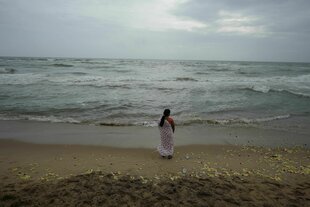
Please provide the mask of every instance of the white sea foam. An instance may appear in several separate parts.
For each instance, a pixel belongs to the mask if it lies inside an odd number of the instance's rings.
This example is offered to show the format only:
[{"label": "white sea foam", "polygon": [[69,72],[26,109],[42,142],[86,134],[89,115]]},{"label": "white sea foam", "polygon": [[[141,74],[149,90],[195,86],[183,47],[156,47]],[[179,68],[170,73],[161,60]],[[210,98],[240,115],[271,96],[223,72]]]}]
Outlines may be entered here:
[{"label": "white sea foam", "polygon": [[256,85],[251,88],[252,89],[255,91],[266,93],[268,93],[270,91],[270,87],[263,85]]},{"label": "white sea foam", "polygon": [[25,85],[34,84],[44,80],[45,79],[45,75],[41,74],[34,74],[29,73],[25,74],[9,74],[0,76],[0,84],[7,85]]},{"label": "white sea foam", "polygon": [[74,119],[69,117],[63,118],[61,118],[53,116],[47,116],[29,115],[21,115],[9,116],[4,114],[0,114],[0,120],[22,120],[39,121],[45,122],[60,123],[80,123],[80,121]]},{"label": "white sea foam", "polygon": [[0,74],[13,74],[17,71],[15,69],[11,68],[0,68]]},{"label": "white sea foam", "polygon": [[47,80],[50,82],[65,85],[87,85],[91,84],[96,85],[103,85],[105,84],[105,80],[103,77],[97,76],[93,76],[87,75],[81,76],[65,75],[61,77],[58,76],[50,77],[49,76]]},{"label": "white sea foam", "polygon": [[246,88],[240,88],[242,89],[251,90],[256,92],[265,93],[273,92],[284,93],[293,95],[297,96],[306,97],[306,98],[310,97],[310,95],[309,93],[305,93],[297,91],[295,91],[296,89],[294,90],[293,88],[292,90],[282,89],[271,88],[266,86],[252,86],[254,87]]},{"label": "white sea foam", "polygon": [[288,114],[284,114],[286,115],[280,115],[267,117],[255,118],[240,118],[222,119],[212,119],[194,118],[186,121],[182,121],[181,123],[178,123],[182,125],[201,124],[222,125],[239,124],[252,124],[271,121],[277,120],[290,118],[291,116]]},{"label": "white sea foam", "polygon": [[286,115],[281,115],[268,117],[258,118],[250,119],[242,118],[241,120],[246,123],[254,123],[265,122],[277,120],[281,119],[285,119],[290,118],[290,115],[288,114],[284,114]]},{"label": "white sea foam", "polygon": [[143,123],[139,122],[135,124],[140,125],[147,127],[157,127],[158,125],[159,124],[155,121],[144,121]]}]

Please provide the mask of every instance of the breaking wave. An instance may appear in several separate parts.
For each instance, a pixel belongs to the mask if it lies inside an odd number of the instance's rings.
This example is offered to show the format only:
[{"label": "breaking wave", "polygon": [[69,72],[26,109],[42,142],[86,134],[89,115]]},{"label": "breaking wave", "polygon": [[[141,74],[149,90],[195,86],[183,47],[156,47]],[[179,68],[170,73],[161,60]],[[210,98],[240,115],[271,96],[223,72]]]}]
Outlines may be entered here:
[{"label": "breaking wave", "polygon": [[175,79],[177,80],[175,81],[192,81],[196,82],[199,80],[193,79],[195,78],[185,77],[180,77]]},{"label": "breaking wave", "polygon": [[16,69],[10,68],[0,68],[0,74],[14,74],[16,71]]},{"label": "breaking wave", "polygon": [[120,127],[127,126],[135,126],[152,127],[157,127],[158,125],[159,124],[155,121],[146,121],[142,122],[129,123],[113,122],[100,122],[99,125],[102,126]]},{"label": "breaking wave", "polygon": [[58,63],[54,63],[56,64],[52,64],[51,66],[58,67],[72,67],[75,65],[68,64]]},{"label": "breaking wave", "polygon": [[36,121],[43,122],[60,123],[72,123],[77,124],[82,122],[79,121],[69,117],[63,118],[52,116],[47,116],[29,115],[20,115],[14,116],[0,115],[0,120],[9,120],[7,121],[20,120]]},{"label": "breaking wave", "polygon": [[256,86],[252,87],[247,87],[242,89],[254,92],[265,93],[265,94],[270,93],[280,93],[288,95],[298,96],[299,97],[310,98],[310,94],[306,94],[293,91],[282,89],[272,89],[266,86],[255,87]]},{"label": "breaking wave", "polygon": [[199,71],[201,72],[197,72],[194,74],[201,75],[209,75],[211,73],[209,72],[205,72]]},{"label": "breaking wave", "polygon": [[197,118],[189,120],[179,123],[179,125],[183,125],[185,126],[195,124],[199,124],[218,125],[230,125],[239,124],[243,125],[250,124],[254,124],[263,122],[267,122],[277,120],[290,118],[292,116],[288,114],[284,115],[274,116],[269,117],[255,118],[251,119],[247,118],[243,118],[223,119],[205,119]]},{"label": "breaking wave", "polygon": [[82,76],[83,75],[88,75],[88,73],[82,72],[71,72],[70,74]]}]

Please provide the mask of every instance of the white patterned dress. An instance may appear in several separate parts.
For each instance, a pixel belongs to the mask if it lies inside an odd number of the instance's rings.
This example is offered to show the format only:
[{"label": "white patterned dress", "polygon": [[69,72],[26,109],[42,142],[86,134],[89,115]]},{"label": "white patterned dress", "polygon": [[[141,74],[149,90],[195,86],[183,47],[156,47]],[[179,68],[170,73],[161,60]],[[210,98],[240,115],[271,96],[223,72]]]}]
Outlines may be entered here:
[{"label": "white patterned dress", "polygon": [[173,135],[173,131],[171,126],[169,122],[166,120],[165,120],[164,124],[161,128],[159,125],[159,129],[161,138],[161,142],[157,149],[161,156],[166,156],[173,155],[174,149]]}]

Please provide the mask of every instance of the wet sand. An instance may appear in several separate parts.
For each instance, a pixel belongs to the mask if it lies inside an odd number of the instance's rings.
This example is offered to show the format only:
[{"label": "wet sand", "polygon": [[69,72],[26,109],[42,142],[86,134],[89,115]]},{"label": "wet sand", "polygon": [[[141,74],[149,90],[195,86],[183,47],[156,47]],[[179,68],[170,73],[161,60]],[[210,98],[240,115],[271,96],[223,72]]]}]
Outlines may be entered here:
[{"label": "wet sand", "polygon": [[172,160],[162,159],[153,149],[137,148],[120,148],[97,146],[34,144],[4,139],[0,139],[0,206],[310,206],[310,150],[303,147],[275,148],[248,146],[220,145],[199,145],[177,146]]},{"label": "wet sand", "polygon": [[[0,121],[0,139],[5,138],[13,139],[25,142],[44,144],[71,144],[84,145],[107,146],[122,148],[148,148],[152,149],[159,144],[159,133],[157,127],[131,126],[124,126],[120,127],[110,126],[98,126],[74,124],[56,123],[29,121]],[[224,126],[212,125],[177,126],[175,136],[175,146],[194,145],[192,144],[201,145],[217,144],[220,145],[250,145],[255,146],[278,147],[303,146],[310,147],[310,133],[305,133],[279,130],[275,129],[265,129],[252,127],[238,126]]]}]

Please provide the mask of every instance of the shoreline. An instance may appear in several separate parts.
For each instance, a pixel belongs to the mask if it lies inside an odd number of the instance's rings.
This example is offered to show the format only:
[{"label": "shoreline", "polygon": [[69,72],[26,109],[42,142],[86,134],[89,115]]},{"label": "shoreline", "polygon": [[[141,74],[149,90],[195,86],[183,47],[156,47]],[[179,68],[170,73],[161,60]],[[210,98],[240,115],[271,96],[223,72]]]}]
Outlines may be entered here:
[{"label": "shoreline", "polygon": [[[86,125],[63,123],[55,123],[32,121],[6,121],[0,120],[0,139],[12,139],[25,142],[40,144],[63,144],[84,145],[103,146],[125,148],[143,148],[154,149],[160,142],[159,133],[157,127],[129,126],[102,126]],[[235,126],[194,125],[190,126],[177,126],[174,136],[175,146],[198,145],[238,145],[273,147],[285,147],[302,146],[308,148],[310,147],[309,135],[297,132],[293,132],[274,129],[268,129],[251,127]]]}]

